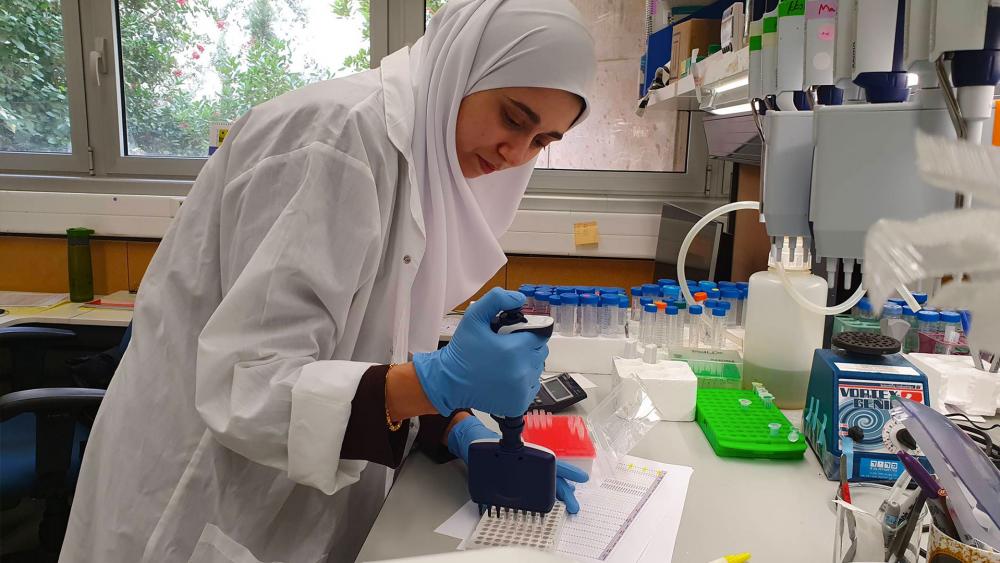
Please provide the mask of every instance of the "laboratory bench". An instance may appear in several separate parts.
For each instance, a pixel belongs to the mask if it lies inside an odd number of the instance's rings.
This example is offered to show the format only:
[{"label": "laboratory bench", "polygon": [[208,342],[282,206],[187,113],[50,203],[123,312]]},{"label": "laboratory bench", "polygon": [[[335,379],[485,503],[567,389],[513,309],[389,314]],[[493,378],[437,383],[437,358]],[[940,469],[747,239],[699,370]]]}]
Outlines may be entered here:
[{"label": "laboratory bench", "polygon": [[6,308],[7,312],[0,316],[0,328],[29,324],[48,324],[126,327],[132,321],[132,311],[120,309],[100,309],[87,307],[82,303],[67,302],[42,310],[37,307],[16,307]]},{"label": "laboratory bench", "polygon": [[[669,464],[693,467],[672,560],[679,563],[706,563],[729,553],[751,552],[754,560],[772,563],[829,560],[833,547],[835,518],[831,506],[837,484],[826,479],[813,453],[807,450],[801,460],[788,461],[723,458],[717,457],[696,422],[659,422],[630,453],[635,456]],[[357,560],[370,561],[452,552],[460,541],[433,531],[468,501],[465,465],[459,460],[438,466],[422,454],[413,454],[405,461]],[[598,386],[587,390],[588,398],[562,412],[584,415],[611,391],[613,375],[587,375]],[[784,411],[793,424],[800,425],[802,411]]]}]

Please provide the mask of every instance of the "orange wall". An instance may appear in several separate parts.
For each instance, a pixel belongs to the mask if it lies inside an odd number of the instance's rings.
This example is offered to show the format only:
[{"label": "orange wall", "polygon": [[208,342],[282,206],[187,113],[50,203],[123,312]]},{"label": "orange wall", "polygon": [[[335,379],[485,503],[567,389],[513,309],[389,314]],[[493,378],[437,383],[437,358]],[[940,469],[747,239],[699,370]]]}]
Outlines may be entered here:
[{"label": "orange wall", "polygon": [[[628,287],[651,281],[653,274],[653,260],[528,256],[510,256],[509,260],[473,299],[477,298],[490,288],[497,286],[515,289],[524,283],[577,284]],[[65,237],[47,237],[0,236],[0,264],[8,265],[0,269],[0,290],[15,291],[68,292],[67,253]],[[95,294],[106,294],[125,289],[136,291],[157,246],[155,242],[105,240],[96,239],[91,242]]]}]

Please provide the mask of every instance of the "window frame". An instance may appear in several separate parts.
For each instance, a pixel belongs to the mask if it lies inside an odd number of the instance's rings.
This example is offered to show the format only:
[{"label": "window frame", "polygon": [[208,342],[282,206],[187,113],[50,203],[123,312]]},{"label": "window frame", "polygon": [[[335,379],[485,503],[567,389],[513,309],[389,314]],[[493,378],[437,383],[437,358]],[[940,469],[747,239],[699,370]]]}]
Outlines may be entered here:
[{"label": "window frame", "polygon": [[87,126],[87,114],[84,84],[84,70],[88,61],[82,53],[82,45],[79,5],[76,0],[61,0],[64,54],[64,66],[67,83],[68,102],[70,118],[70,131],[71,153],[19,152],[0,152],[0,174],[10,173],[36,172],[40,173],[55,172],[88,174],[90,170],[90,159]]},{"label": "window frame", "polygon": [[[179,195],[186,193],[208,157],[170,157],[126,156],[123,115],[122,63],[118,38],[117,0],[62,0],[66,69],[71,108],[73,155],[39,155],[31,153],[0,153],[0,189],[23,189],[44,191]],[[596,197],[702,197],[706,195],[707,148],[698,112],[679,112],[676,133],[685,140],[684,171],[641,171],[540,169],[533,172],[527,194],[591,198]],[[425,33],[425,0],[370,0],[370,54],[373,68],[388,54],[404,46],[410,46]],[[89,50],[99,38],[104,38],[106,69],[99,86],[89,66]],[[71,176],[87,175],[93,176],[85,182]],[[80,1],[89,9],[81,14]]]}]

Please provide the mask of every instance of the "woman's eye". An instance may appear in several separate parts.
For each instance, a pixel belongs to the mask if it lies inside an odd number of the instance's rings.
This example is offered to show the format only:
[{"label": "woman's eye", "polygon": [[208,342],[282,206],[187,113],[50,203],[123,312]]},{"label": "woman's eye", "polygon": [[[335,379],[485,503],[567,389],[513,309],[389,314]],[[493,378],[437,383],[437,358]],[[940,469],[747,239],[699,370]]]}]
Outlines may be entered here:
[{"label": "woman's eye", "polygon": [[503,116],[504,123],[508,126],[512,128],[520,128],[520,124],[516,121],[508,114],[504,111]]}]

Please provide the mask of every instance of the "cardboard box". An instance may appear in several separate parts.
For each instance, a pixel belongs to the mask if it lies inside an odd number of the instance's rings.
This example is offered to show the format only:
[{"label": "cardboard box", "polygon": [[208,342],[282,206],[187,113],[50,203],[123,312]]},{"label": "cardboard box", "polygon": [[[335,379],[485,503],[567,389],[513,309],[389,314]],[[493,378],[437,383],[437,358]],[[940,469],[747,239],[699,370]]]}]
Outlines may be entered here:
[{"label": "cardboard box", "polygon": [[683,60],[690,58],[693,49],[698,49],[701,55],[707,56],[709,45],[720,41],[721,20],[709,19],[689,19],[673,26],[670,66],[671,77],[681,77],[683,68]]}]

